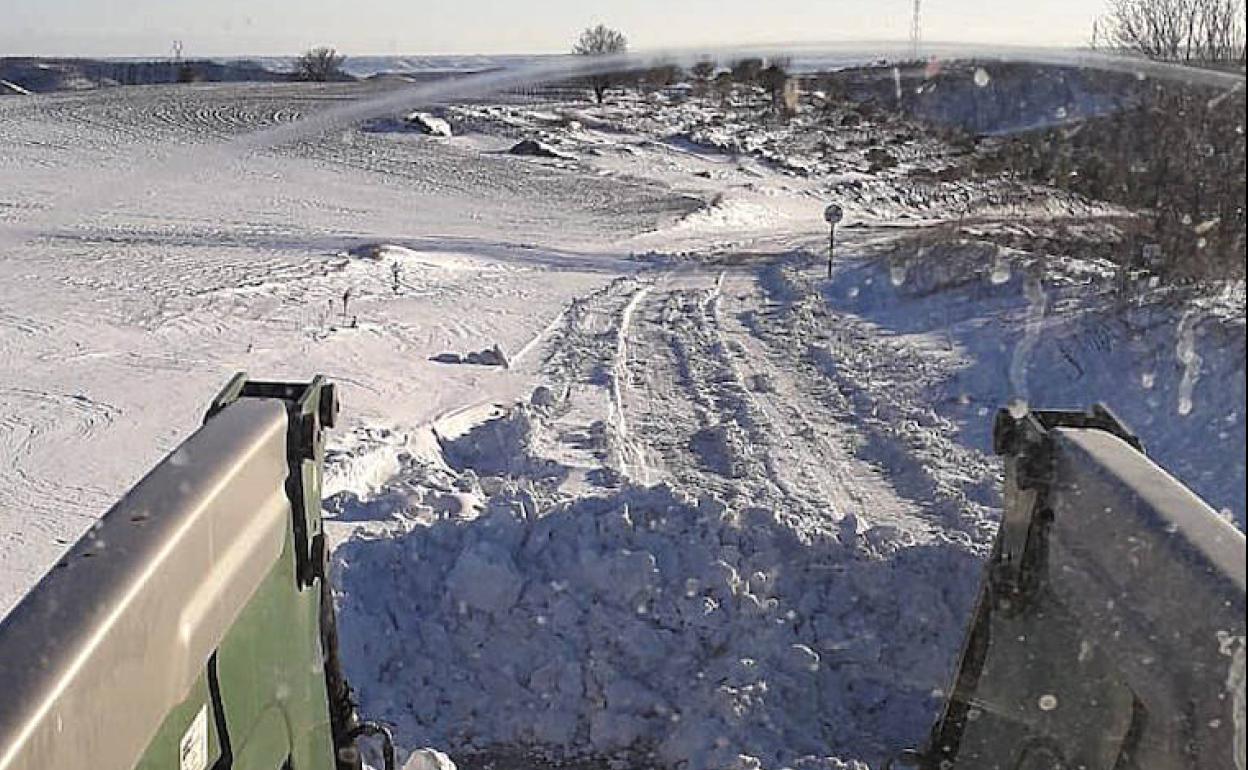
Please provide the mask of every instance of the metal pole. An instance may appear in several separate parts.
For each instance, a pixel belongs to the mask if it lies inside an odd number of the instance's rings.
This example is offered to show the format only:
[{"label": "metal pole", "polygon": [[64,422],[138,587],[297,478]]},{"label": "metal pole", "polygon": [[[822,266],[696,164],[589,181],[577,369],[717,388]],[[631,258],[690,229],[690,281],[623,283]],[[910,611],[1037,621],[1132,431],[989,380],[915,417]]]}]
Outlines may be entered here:
[{"label": "metal pole", "polygon": [[835,242],[835,225],[831,225],[829,238],[828,261],[827,267],[828,269],[828,279],[832,279],[833,261]]},{"label": "metal pole", "polygon": [[844,215],[842,207],[834,203],[827,206],[824,212],[824,217],[830,228],[829,237],[828,262],[828,278],[832,279],[832,272],[835,243],[835,227],[842,220]]}]

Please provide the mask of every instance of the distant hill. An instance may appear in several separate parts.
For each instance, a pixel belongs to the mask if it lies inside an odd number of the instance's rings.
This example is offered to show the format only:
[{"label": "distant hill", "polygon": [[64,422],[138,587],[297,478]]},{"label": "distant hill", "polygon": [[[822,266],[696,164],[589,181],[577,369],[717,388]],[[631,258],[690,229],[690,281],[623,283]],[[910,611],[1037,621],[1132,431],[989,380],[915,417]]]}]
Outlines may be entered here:
[{"label": "distant hill", "polygon": [[239,61],[223,62],[203,60],[176,62],[167,60],[161,61],[21,57],[17,58],[0,58],[0,86],[0,94],[28,92],[35,93],[90,89],[123,85],[143,85],[180,82],[279,82],[291,80],[291,74],[275,71],[253,61]]},{"label": "distant hill", "polygon": [[[511,69],[553,58],[547,55],[440,55],[364,55],[348,56],[343,65],[343,71],[357,78],[364,79],[380,75],[391,76],[405,76],[418,81],[428,80],[435,76],[442,76],[454,74],[471,74],[502,69]],[[293,56],[279,57],[252,57],[251,61],[276,72],[293,72],[297,57]],[[229,59],[220,59],[224,63],[231,63]]]}]

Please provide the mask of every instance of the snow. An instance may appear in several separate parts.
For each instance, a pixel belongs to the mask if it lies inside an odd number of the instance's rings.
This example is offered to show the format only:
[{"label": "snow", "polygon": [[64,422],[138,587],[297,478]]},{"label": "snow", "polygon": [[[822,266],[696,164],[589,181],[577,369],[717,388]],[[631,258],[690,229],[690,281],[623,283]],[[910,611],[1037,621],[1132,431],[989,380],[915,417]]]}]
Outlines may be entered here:
[{"label": "snow", "polygon": [[[549,767],[562,760],[658,768],[839,768],[871,766],[923,740],[951,671],[999,513],[1001,468],[987,441],[994,409],[1010,403],[1071,409],[1102,399],[1135,429],[1156,459],[1244,528],[1244,287],[1213,293],[1123,284],[1112,266],[1088,255],[1128,212],[1053,190],[995,178],[940,180],[958,151],[907,124],[806,110],[787,126],[773,123],[752,100],[622,98],[603,107],[512,98],[442,108],[457,135],[432,139],[387,127],[409,112],[200,164],[165,164],[232,137],[386,92],[387,84],[138,87],[0,101],[0,599],[3,613],[102,511],[197,424],[205,404],[234,370],[297,380],[321,371],[341,385],[345,424],[331,436],[324,487],[345,662],[365,713],[393,724],[401,747],[426,767]],[[833,277],[826,278],[827,203],[844,207]],[[557,155],[540,161],[506,152],[524,139]],[[118,176],[153,182],[112,195]],[[67,218],[63,206],[93,204]]]},{"label": "snow", "polygon": [[452,137],[453,133],[450,123],[443,119],[427,113],[418,111],[410,113],[405,117],[404,121],[426,135],[441,137]]},{"label": "snow", "polygon": [[30,91],[17,84],[7,80],[0,79],[0,95],[18,95],[27,96],[32,95]]},{"label": "snow", "polygon": [[[893,531],[832,524],[808,542],[766,509],[729,507],[710,498],[692,499],[662,484],[544,507],[531,488],[516,485],[493,496],[483,515],[446,516],[391,537],[353,539],[338,550],[343,592],[357,599],[345,604],[344,641],[353,661],[378,661],[377,674],[354,677],[365,703],[388,714],[400,714],[399,731],[410,740],[486,749],[493,742],[576,748],[603,755],[628,754],[646,746],[664,766],[724,767],[745,755],[772,766],[842,767],[832,751],[860,757],[867,746],[878,752],[922,722],[945,681],[947,660],[922,650],[956,648],[976,573],[973,554],[952,545],[900,547]],[[908,678],[884,703],[881,683],[903,668]],[[879,557],[878,550],[898,552],[895,561]],[[375,671],[366,663],[352,674]],[[351,622],[358,617],[391,622]]]}]

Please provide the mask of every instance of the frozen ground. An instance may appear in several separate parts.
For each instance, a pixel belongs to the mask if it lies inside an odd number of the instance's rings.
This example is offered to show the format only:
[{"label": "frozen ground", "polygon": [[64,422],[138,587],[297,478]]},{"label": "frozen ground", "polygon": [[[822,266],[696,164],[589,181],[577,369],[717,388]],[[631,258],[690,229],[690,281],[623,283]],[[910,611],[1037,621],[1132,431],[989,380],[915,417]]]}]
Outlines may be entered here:
[{"label": "frozen ground", "polygon": [[[958,152],[909,126],[805,114],[789,127],[765,125],[750,99],[724,106],[631,98],[601,109],[579,104],[464,104],[445,110],[457,136],[435,140],[374,123],[206,165],[180,163],[151,183],[126,168],[370,94],[371,85],[137,88],[0,101],[0,559],[0,611],[9,606],[104,508],[198,422],[202,408],[233,370],[294,379],[322,371],[342,384],[347,421],[333,439],[326,484],[347,667],[367,712],[394,723],[402,746],[436,745],[470,766],[828,768],[870,764],[921,740],[946,683],[998,511],[999,464],[987,449],[992,410],[1013,400],[1066,408],[1104,399],[1139,432],[1152,455],[1244,527],[1244,289],[1214,296],[1118,285],[1111,266],[1083,255],[1110,236],[1123,212],[1056,192],[994,180],[938,181]],[[822,207],[833,197],[848,209],[834,276],[824,274]],[[90,217],[63,222],[48,212],[59,200],[98,203]],[[543,141],[559,158],[517,157],[505,151],[523,137]],[[509,366],[445,363],[498,345]],[[1019,246],[1035,234],[1050,236],[1045,252]]]}]

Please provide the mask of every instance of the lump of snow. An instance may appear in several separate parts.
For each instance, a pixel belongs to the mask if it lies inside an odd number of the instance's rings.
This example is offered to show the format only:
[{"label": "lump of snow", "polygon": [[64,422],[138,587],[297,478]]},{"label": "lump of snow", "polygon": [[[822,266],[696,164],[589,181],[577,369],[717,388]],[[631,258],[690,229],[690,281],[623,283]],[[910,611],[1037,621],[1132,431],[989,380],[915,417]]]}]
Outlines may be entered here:
[{"label": "lump of snow", "polygon": [[450,124],[445,120],[424,112],[417,111],[409,114],[403,118],[406,124],[426,135],[442,137],[452,137],[453,133]]},{"label": "lump of snow", "polygon": [[425,748],[413,752],[404,764],[402,770],[456,770],[456,765],[447,755],[435,749]]},{"label": "lump of snow", "polygon": [[[932,689],[944,680],[943,661],[956,650],[979,565],[974,555],[946,544],[902,550],[888,563],[830,531],[805,541],[771,510],[740,509],[663,486],[623,488],[613,494],[539,503],[537,516],[519,511],[536,503],[530,493],[500,491],[478,518],[433,520],[396,539],[356,538],[340,548],[345,644],[363,700],[415,741],[455,748],[543,744],[570,754],[599,754],[650,747],[666,765],[705,770],[734,767],[817,770],[862,766],[830,756],[837,746],[878,740],[879,735],[914,737],[928,723]],[[874,682],[918,670],[915,684],[891,690]],[[395,624],[395,633],[375,634],[376,622]],[[934,575],[954,575],[957,591]],[[901,608],[882,597],[904,596]]]},{"label": "lump of snow", "polygon": [[508,151],[509,154],[522,156],[539,157],[561,159],[570,159],[570,156],[553,148],[545,143],[532,139],[524,139],[511,147]]},{"label": "lump of snow", "polygon": [[504,612],[514,606],[521,592],[522,582],[508,553],[490,542],[479,542],[461,553],[447,577],[447,587],[452,598],[478,610],[493,614]]}]

